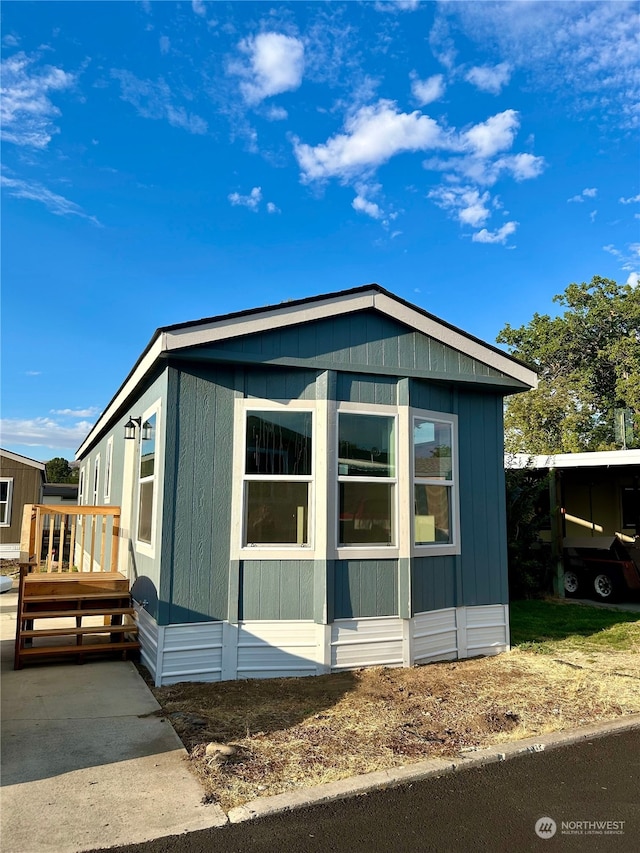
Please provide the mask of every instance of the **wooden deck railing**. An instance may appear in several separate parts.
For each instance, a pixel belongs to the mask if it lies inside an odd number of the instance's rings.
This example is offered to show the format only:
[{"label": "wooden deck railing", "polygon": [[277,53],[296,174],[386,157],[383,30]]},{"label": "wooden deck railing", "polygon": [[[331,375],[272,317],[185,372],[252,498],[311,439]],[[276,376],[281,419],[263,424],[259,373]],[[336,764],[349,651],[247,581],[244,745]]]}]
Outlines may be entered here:
[{"label": "wooden deck railing", "polygon": [[114,572],[118,570],[118,550],[120,531],[120,506],[73,506],[30,504],[24,506],[20,547],[21,553],[20,562],[29,565],[32,571],[60,572],[65,571],[99,571]]}]

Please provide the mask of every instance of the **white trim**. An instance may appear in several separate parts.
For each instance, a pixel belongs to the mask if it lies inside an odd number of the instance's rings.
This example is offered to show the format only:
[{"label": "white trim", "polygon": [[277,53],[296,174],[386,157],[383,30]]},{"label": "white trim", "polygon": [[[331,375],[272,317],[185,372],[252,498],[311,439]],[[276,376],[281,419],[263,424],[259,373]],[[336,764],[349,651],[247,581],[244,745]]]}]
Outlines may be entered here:
[{"label": "white trim", "polygon": [[11,526],[12,505],[13,493],[13,489],[14,477],[0,477],[0,483],[5,482],[7,483],[7,496],[6,501],[0,502],[0,506],[6,505],[6,511],[4,520],[0,521],[0,528],[7,528]]},{"label": "white trim", "polygon": [[519,469],[530,468],[539,469],[562,468],[578,468],[640,465],[640,449],[624,450],[541,455],[530,455],[521,453],[515,454],[505,454],[504,465],[506,469]]},{"label": "white trim", "polygon": [[100,468],[101,454],[97,452],[93,466],[92,489],[92,505],[95,506],[99,504],[98,497],[99,499],[99,482]]},{"label": "white trim", "polygon": [[4,449],[0,449],[0,457],[4,457],[9,460],[24,464],[38,469],[45,472],[46,467],[44,463],[31,459]]},{"label": "white trim", "polygon": [[163,353],[271,330],[277,327],[285,327],[369,309],[373,309],[414,329],[435,338],[455,350],[480,361],[504,374],[533,388],[537,387],[538,378],[535,372],[504,355],[437,320],[423,315],[420,311],[403,304],[392,296],[380,293],[376,287],[359,293],[340,294],[291,306],[284,304],[267,310],[190,325],[184,328],[161,331],[151,343],[148,350],[91,430],[76,453],[76,459],[81,459],[97,434],[103,430]]},{"label": "white trim", "polygon": [[104,483],[103,485],[104,491],[103,498],[105,504],[109,504],[111,499],[111,488],[113,476],[113,449],[114,437],[112,433],[107,440],[105,455]]},{"label": "white trim", "polygon": [[[134,538],[136,551],[151,558],[155,556],[159,494],[162,490],[163,481],[161,475],[163,469],[160,465],[160,456],[162,428],[162,398],[159,398],[143,412],[141,418],[141,425],[136,435],[136,447],[138,448],[137,469],[135,473],[136,481],[135,523]],[[151,519],[150,542],[146,542],[138,538],[139,529],[140,499],[140,488],[141,484],[140,469],[142,459],[141,450],[141,432],[142,424],[154,415],[156,416],[154,458],[154,472],[153,477],[144,478],[145,482],[153,481],[152,512]]]}]

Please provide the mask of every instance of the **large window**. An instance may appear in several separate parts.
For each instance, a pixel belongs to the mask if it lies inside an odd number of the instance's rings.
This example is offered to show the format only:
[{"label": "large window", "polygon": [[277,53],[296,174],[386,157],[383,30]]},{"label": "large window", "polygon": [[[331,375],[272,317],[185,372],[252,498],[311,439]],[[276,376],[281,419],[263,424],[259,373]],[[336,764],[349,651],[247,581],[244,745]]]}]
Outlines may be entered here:
[{"label": "large window", "polygon": [[289,410],[246,410],[243,484],[243,546],[277,545],[305,547],[310,545],[310,528],[309,519],[311,500],[310,494],[312,481],[312,439],[313,417],[311,411]]},{"label": "large window", "polygon": [[436,543],[452,544],[454,540],[453,520],[454,464],[453,454],[454,450],[453,425],[450,421],[442,421],[429,417],[413,417],[414,510],[413,517],[413,544],[419,547]]},{"label": "large window", "polygon": [[13,478],[0,478],[0,526],[9,526],[11,522],[11,508],[12,502]]},{"label": "large window", "polygon": [[155,412],[144,420],[141,429],[139,470],[139,488],[138,541],[150,545],[152,541],[154,509],[154,494],[156,478],[156,438],[157,416]]},{"label": "large window", "polygon": [[394,417],[347,412],[340,412],[338,418],[338,439],[339,527],[338,546],[363,545],[394,546],[396,538],[395,509],[396,459],[396,430]]}]

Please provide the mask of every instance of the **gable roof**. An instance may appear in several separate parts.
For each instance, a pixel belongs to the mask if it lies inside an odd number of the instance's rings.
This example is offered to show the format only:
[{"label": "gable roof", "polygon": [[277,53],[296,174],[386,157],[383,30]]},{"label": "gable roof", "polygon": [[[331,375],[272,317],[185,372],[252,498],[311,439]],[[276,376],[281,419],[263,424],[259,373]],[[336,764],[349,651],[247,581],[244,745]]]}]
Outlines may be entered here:
[{"label": "gable roof", "polygon": [[514,454],[505,454],[505,468],[514,469],[520,469],[531,468],[535,469],[594,468],[606,468],[618,466],[640,466],[640,449],[631,449],[629,450],[599,451],[542,455]]},{"label": "gable roof", "polygon": [[0,455],[12,461],[27,465],[43,472],[45,472],[45,463],[21,455],[4,449],[0,448]]},{"label": "gable roof", "polygon": [[270,330],[373,309],[411,329],[437,339],[450,348],[468,355],[528,387],[537,387],[537,376],[530,366],[499,349],[454,326],[375,284],[370,284],[355,288],[207,318],[160,327],[156,330],[147,346],[77,452],[76,457],[82,455],[98,434],[126,401],[133,390],[153,368],[159,358],[204,345],[246,336]]}]

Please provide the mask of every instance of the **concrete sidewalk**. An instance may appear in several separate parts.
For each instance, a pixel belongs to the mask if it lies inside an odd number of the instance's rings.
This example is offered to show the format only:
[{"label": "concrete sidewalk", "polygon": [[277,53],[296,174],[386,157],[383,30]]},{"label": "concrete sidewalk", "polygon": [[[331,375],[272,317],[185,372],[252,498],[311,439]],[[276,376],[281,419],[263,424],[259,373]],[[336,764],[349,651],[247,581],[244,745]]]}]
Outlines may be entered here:
[{"label": "concrete sidewalk", "polygon": [[228,818],[217,805],[202,805],[203,791],[185,763],[186,752],[170,724],[158,715],[159,706],[131,662],[89,661],[84,664],[32,664],[17,672],[12,671],[17,595],[16,589],[0,596],[0,624],[2,687],[2,853],[72,853],[107,846],[123,845],[225,824]]}]

